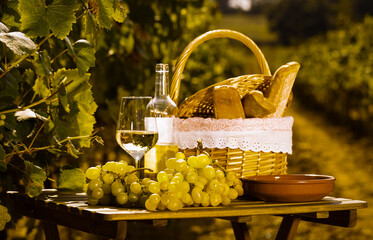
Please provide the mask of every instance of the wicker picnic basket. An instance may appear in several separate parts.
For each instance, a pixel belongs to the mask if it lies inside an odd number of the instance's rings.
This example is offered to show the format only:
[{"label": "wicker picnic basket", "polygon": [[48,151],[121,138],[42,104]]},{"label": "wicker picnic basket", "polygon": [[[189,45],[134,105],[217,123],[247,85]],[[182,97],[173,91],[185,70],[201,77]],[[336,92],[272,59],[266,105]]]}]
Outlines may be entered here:
[{"label": "wicker picnic basket", "polygon": [[[238,32],[230,30],[214,30],[201,35],[193,40],[183,51],[177,61],[171,84],[170,93],[171,97],[177,104],[182,74],[188,58],[193,51],[202,43],[210,39],[217,38],[229,38],[237,40],[241,42],[249,48],[254,54],[259,64],[261,70],[261,74],[245,75],[223,81],[214,85],[227,85],[234,86],[239,92],[241,96],[254,89],[266,90],[272,77],[268,64],[263,54],[256,44],[248,37]],[[202,138],[203,150],[208,152],[214,160],[216,159],[226,170],[236,172],[237,176],[242,177],[246,177],[260,175],[264,175],[287,174],[287,154],[291,153],[291,150],[286,152],[263,151],[244,150],[239,147],[215,147],[209,148]],[[206,96],[184,100],[182,110],[179,106],[179,117],[181,109],[183,117],[189,117],[185,119],[179,119],[179,121],[195,120],[192,118],[204,117],[200,121],[219,121],[219,119],[213,119],[211,113],[211,97]],[[200,154],[200,149],[195,142],[195,145],[180,149],[187,157]],[[254,121],[263,120],[267,121],[266,125],[271,121],[272,126],[276,125],[267,117],[262,119],[251,119]],[[293,120],[287,117],[287,128],[291,128]],[[242,119],[242,121],[252,121],[249,119]],[[265,130],[267,126],[262,127]],[[289,131],[287,137],[289,139]]]}]

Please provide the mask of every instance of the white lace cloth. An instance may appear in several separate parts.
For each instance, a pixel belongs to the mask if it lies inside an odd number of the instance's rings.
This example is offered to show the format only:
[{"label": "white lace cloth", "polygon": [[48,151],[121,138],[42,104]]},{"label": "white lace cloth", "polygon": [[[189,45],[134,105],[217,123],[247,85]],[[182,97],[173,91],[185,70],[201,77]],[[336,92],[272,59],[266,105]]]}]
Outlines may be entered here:
[{"label": "white lace cloth", "polygon": [[203,148],[217,148],[221,149],[226,147],[234,149],[238,148],[244,151],[250,150],[256,152],[280,152],[292,154],[292,127],[294,120],[292,117],[283,117],[281,118],[259,118],[237,119],[224,119],[202,118],[174,119],[174,139],[180,149],[192,149],[197,147],[197,140],[202,139]]}]

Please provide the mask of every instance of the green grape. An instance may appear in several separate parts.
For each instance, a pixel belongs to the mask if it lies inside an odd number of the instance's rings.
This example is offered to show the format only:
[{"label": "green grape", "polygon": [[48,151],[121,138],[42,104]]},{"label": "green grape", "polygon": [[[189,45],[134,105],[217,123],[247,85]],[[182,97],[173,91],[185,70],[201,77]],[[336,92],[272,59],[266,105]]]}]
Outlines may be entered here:
[{"label": "green grape", "polygon": [[215,179],[211,180],[208,185],[208,186],[212,191],[216,191],[219,185],[219,182]]},{"label": "green grape", "polygon": [[203,176],[207,178],[209,180],[213,179],[214,178],[216,174],[215,172],[216,172],[214,168],[211,166],[209,165],[205,167],[202,170]]},{"label": "green grape", "polygon": [[135,203],[136,202],[139,200],[139,196],[138,195],[133,193],[129,193],[128,198],[129,202]]},{"label": "green grape", "polygon": [[204,207],[208,207],[210,204],[210,198],[209,194],[205,193],[207,192],[202,192],[201,203],[202,206]]},{"label": "green grape", "polygon": [[168,186],[168,190],[171,192],[176,192],[177,188],[178,190],[179,184],[175,182],[170,182]]},{"label": "green grape", "polygon": [[158,182],[162,183],[160,182],[168,181],[168,176],[166,172],[164,171],[160,171],[159,173],[158,171],[157,178]]},{"label": "green grape", "polygon": [[163,170],[169,175],[172,175],[173,176],[175,172],[175,170],[173,169],[167,168]]},{"label": "green grape", "polygon": [[162,204],[162,205],[167,206],[170,201],[170,194],[166,193],[161,195],[161,200],[160,200]]},{"label": "green grape", "polygon": [[212,193],[210,196],[210,202],[211,206],[215,207],[219,205],[222,201],[222,199],[221,194],[216,193]]},{"label": "green grape", "polygon": [[117,203],[122,205],[126,204],[129,200],[129,195],[125,192],[120,192],[116,197],[116,201]]},{"label": "green grape", "polygon": [[104,183],[111,184],[114,180],[115,178],[113,174],[109,172],[104,171],[102,174],[102,179]]},{"label": "green grape", "polygon": [[115,172],[120,175],[123,175],[127,173],[128,167],[128,163],[126,162],[118,162],[116,165],[116,167]]},{"label": "green grape", "polygon": [[5,125],[5,121],[4,120],[0,120],[0,126],[1,126]]},{"label": "green grape", "polygon": [[210,164],[211,162],[209,157],[205,154],[198,154],[200,155],[196,156],[196,166],[194,166],[192,167],[199,168],[203,168]]},{"label": "green grape", "polygon": [[175,158],[178,159],[185,159],[185,154],[181,152],[177,152],[175,155]]},{"label": "green grape", "polygon": [[228,172],[226,176],[227,181],[232,182],[234,182],[236,178],[237,178],[235,173],[233,172]]},{"label": "green grape", "polygon": [[99,203],[99,199],[91,197],[90,195],[88,198],[88,205],[94,206],[98,204]]},{"label": "green grape", "polygon": [[232,199],[232,200],[237,198],[238,197],[238,193],[236,189],[230,188],[228,195],[229,198]]},{"label": "green grape", "polygon": [[160,191],[160,184],[157,182],[152,182],[149,186],[149,192],[154,193],[159,193]]},{"label": "green grape", "polygon": [[111,186],[111,191],[114,196],[116,196],[120,193],[125,191],[125,189],[122,183],[118,180],[117,180],[113,182]]},{"label": "green grape", "polygon": [[238,178],[236,177],[233,181],[233,185],[238,185],[243,186],[242,181]]},{"label": "green grape", "polygon": [[234,185],[234,189],[237,191],[238,195],[239,196],[243,196],[244,194],[244,190],[242,186],[240,185],[236,185],[235,187]]},{"label": "green grape", "polygon": [[99,204],[103,206],[110,206],[112,201],[111,195],[104,194],[102,198],[100,199],[99,200]]},{"label": "green grape", "polygon": [[100,179],[96,178],[96,179],[91,180],[88,185],[88,188],[92,191],[97,188],[101,188],[103,183],[102,182]]},{"label": "green grape", "polygon": [[104,183],[101,188],[103,189],[104,193],[104,194],[108,195],[111,194],[111,184],[105,183]]},{"label": "green grape", "polygon": [[[6,115],[4,114],[2,114],[0,118],[1,120],[5,120],[6,119]],[[185,156],[184,155],[184,157],[185,157]]]},{"label": "green grape", "polygon": [[166,162],[166,167],[170,169],[175,169],[176,165],[176,158],[169,158]]},{"label": "green grape", "polygon": [[225,175],[223,171],[219,169],[218,171],[217,169],[215,174],[216,178],[220,180],[220,179],[224,179],[225,181]]},{"label": "green grape", "polygon": [[169,182],[167,181],[169,180],[160,182],[160,189],[164,191],[167,191],[169,187]]},{"label": "green grape", "polygon": [[132,182],[130,186],[130,191],[135,194],[140,194],[142,192],[142,188],[140,184],[137,182]]},{"label": "green grape", "polygon": [[230,204],[231,203],[231,199],[226,195],[222,195],[221,198],[222,196],[222,205],[226,206]]},{"label": "green grape", "polygon": [[148,187],[152,180],[149,178],[145,178],[141,180],[141,184],[145,186],[145,188],[149,188]]},{"label": "green grape", "polygon": [[197,203],[201,203],[202,197],[202,189],[198,188],[199,187],[194,187],[192,191],[192,195],[191,193],[194,202]]},{"label": "green grape", "polygon": [[182,195],[181,199],[180,197],[181,200],[184,204],[189,206],[193,204],[194,201],[193,200],[190,194],[186,192],[185,191]]},{"label": "green grape", "polygon": [[136,169],[134,166],[130,165],[128,165],[127,168],[127,172],[129,173],[135,171]]},{"label": "green grape", "polygon": [[135,173],[131,173],[133,174],[128,175],[125,180],[126,184],[130,184],[134,182],[138,182],[139,179],[138,178],[136,174]]},{"label": "green grape", "polygon": [[221,184],[223,185],[224,191],[221,193],[224,195],[228,195],[230,188],[228,184],[226,183]]},{"label": "green grape", "polygon": [[208,181],[206,177],[199,175],[198,179],[198,183],[199,181],[204,187],[208,182]]},{"label": "green grape", "polygon": [[96,198],[97,199],[101,199],[103,197],[104,193],[103,189],[101,187],[97,187],[99,188],[94,188],[96,189],[92,190],[92,197]]},{"label": "green grape", "polygon": [[186,181],[182,181],[184,182],[181,182],[179,186],[180,186],[180,191],[186,193],[190,191],[190,184]]},{"label": "green grape", "polygon": [[184,171],[187,167],[187,163],[186,161],[182,159],[177,159],[179,160],[176,160],[175,166],[175,170],[179,172],[180,172]]},{"label": "green grape", "polygon": [[85,175],[86,173],[86,177],[91,180],[96,179],[100,177],[100,169],[96,167],[91,167],[87,169]]},{"label": "green grape", "polygon": [[187,176],[189,173],[194,172],[195,172],[195,169],[191,166],[187,164],[187,168],[183,171],[183,175]]},{"label": "green grape", "polygon": [[139,199],[137,203],[140,207],[145,208],[145,203],[148,199],[150,197],[146,194],[143,194],[139,196]]},{"label": "green grape", "polygon": [[161,196],[159,195],[160,194],[154,193],[150,195],[148,199],[149,200],[153,202],[153,203],[158,205],[158,204],[161,200]]},{"label": "green grape", "polygon": [[197,160],[196,156],[190,156],[189,158],[188,156],[187,162],[191,167],[196,168],[198,167],[196,167],[197,165]]},{"label": "green grape", "polygon": [[170,183],[174,183],[179,184],[183,181],[182,177],[178,176],[175,176],[171,179]]},{"label": "green grape", "polygon": [[179,173],[175,173],[174,176],[175,177],[181,178],[180,179],[182,182],[184,179],[184,175],[182,173],[178,172]]},{"label": "green grape", "polygon": [[150,201],[149,199],[145,201],[145,208],[149,211],[155,211],[157,209],[158,205],[159,204],[157,204],[152,201]]},{"label": "green grape", "polygon": [[198,175],[197,173],[193,171],[193,172],[188,173],[186,177],[186,180],[190,183],[196,183],[198,180]]},{"label": "green grape", "polygon": [[171,198],[169,204],[167,206],[168,209],[172,211],[176,211],[182,208],[183,206],[183,204],[179,199],[175,198]]},{"label": "green grape", "polygon": [[106,162],[103,166],[102,169],[107,171],[114,172],[115,172],[116,167],[117,163],[113,161],[108,161],[110,162]]},{"label": "green grape", "polygon": [[160,202],[160,203],[159,203],[157,208],[160,210],[166,210],[167,208],[168,207],[161,203],[163,202]]},{"label": "green grape", "polygon": [[220,194],[223,194],[225,192],[225,188],[223,184],[219,182],[218,181],[218,185],[216,187],[216,192]]}]

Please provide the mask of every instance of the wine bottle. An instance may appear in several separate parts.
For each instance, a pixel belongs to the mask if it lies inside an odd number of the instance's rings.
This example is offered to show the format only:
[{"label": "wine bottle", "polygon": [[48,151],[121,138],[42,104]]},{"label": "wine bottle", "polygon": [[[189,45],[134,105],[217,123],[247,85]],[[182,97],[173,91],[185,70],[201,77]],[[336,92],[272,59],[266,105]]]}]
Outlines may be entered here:
[{"label": "wine bottle", "polygon": [[165,168],[165,163],[166,159],[173,157],[178,150],[178,146],[174,143],[173,134],[173,122],[178,113],[178,109],[174,101],[170,98],[169,93],[169,68],[168,64],[156,64],[155,91],[154,98],[150,101],[148,105],[153,113],[152,116],[154,116],[156,119],[158,131],[158,141],[154,148],[148,152],[145,156],[145,167],[149,168],[154,170],[154,172],[159,172]]}]

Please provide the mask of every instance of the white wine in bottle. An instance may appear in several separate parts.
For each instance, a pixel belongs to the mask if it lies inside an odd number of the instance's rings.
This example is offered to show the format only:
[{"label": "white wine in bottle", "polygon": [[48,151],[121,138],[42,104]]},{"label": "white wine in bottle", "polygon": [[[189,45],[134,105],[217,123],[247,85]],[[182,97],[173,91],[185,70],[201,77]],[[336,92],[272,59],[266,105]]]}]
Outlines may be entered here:
[{"label": "white wine in bottle", "polygon": [[154,97],[148,105],[152,112],[152,116],[156,118],[158,133],[158,141],[154,148],[148,152],[145,156],[145,167],[149,168],[154,170],[154,172],[159,172],[165,168],[165,163],[166,159],[173,157],[178,150],[178,146],[174,143],[173,134],[173,122],[178,113],[178,109],[174,101],[170,98],[168,85],[169,81],[169,69],[168,64],[157,64],[156,67],[155,92]]}]

